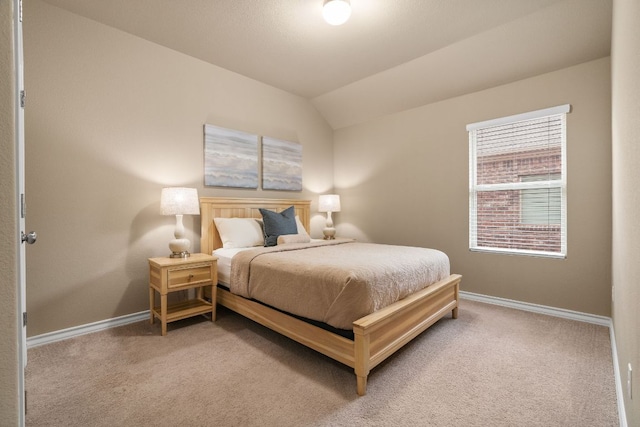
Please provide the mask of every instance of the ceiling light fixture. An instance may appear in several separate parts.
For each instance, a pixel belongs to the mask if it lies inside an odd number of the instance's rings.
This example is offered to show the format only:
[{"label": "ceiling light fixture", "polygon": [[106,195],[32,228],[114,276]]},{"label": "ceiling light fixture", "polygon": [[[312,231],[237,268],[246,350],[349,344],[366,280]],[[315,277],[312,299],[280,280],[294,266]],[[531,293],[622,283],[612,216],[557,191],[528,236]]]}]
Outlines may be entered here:
[{"label": "ceiling light fixture", "polygon": [[346,22],[349,18],[351,14],[351,6],[349,0],[324,0],[323,7],[323,16],[326,22],[330,24],[335,26],[340,25]]}]

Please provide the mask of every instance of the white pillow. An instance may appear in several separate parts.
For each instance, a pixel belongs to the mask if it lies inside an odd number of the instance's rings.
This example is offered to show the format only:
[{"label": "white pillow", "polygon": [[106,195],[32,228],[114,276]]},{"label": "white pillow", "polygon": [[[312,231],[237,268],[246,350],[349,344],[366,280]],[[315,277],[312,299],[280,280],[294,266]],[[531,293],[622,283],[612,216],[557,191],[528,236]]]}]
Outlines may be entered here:
[{"label": "white pillow", "polygon": [[309,239],[310,237],[304,226],[298,216],[296,214],[295,221],[296,219],[297,231],[299,235],[307,236]]},{"label": "white pillow", "polygon": [[214,218],[214,222],[223,243],[223,248],[240,248],[258,246],[264,246],[264,236],[263,231],[258,221],[253,218]]}]

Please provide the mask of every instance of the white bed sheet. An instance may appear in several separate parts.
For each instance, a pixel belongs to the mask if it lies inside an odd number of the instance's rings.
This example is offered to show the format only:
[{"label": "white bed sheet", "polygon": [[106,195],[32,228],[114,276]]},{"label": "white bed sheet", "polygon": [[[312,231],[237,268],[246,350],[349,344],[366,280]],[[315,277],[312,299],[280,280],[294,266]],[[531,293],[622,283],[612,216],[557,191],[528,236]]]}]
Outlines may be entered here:
[{"label": "white bed sheet", "polygon": [[231,258],[239,252],[245,250],[252,249],[254,248],[220,248],[213,251],[212,255],[218,257],[217,263],[218,283],[223,285],[229,287],[231,271]]}]

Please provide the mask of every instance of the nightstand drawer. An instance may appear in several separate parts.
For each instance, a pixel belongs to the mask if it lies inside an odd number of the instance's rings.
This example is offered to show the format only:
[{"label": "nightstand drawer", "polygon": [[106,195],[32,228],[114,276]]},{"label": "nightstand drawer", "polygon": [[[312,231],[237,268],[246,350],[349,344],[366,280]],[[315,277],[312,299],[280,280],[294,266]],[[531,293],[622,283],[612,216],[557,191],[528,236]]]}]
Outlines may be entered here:
[{"label": "nightstand drawer", "polygon": [[192,266],[188,268],[168,271],[168,280],[167,285],[169,289],[187,286],[212,281],[211,270],[210,265],[198,267]]}]

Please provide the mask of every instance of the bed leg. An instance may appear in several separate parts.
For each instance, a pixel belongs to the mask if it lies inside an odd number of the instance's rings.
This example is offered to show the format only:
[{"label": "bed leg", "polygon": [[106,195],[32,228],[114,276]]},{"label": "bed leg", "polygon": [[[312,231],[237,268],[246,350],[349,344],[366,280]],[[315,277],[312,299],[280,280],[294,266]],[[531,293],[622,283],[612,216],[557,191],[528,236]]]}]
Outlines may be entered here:
[{"label": "bed leg", "polygon": [[364,396],[366,393],[367,380],[367,376],[357,376],[357,394],[360,396]]},{"label": "bed leg", "polygon": [[369,367],[370,361],[370,349],[369,351],[370,340],[369,335],[365,333],[363,329],[359,327],[354,327],[354,340],[355,360],[354,369],[357,379],[357,393],[360,397],[366,394],[367,378],[370,371]]}]

